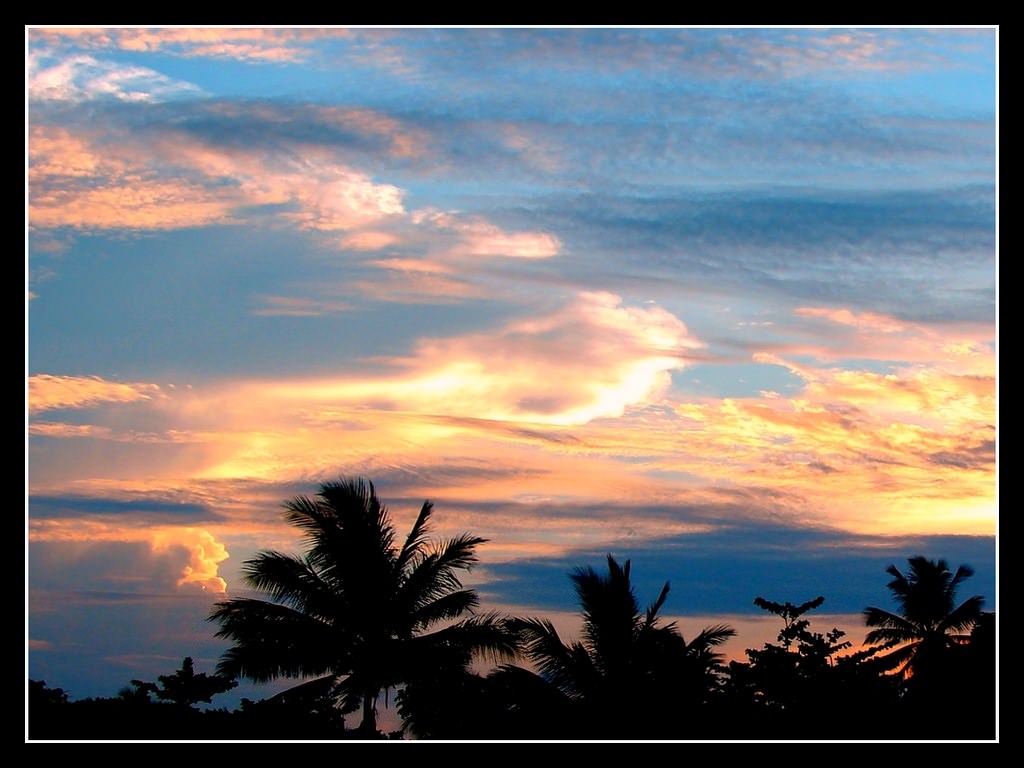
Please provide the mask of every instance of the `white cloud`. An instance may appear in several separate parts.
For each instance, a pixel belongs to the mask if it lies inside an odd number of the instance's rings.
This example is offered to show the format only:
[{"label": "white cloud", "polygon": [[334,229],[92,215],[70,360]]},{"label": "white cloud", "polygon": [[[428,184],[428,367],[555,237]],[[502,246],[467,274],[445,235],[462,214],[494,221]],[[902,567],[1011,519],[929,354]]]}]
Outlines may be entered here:
[{"label": "white cloud", "polygon": [[202,90],[196,85],[169,77],[149,68],[100,60],[84,53],[59,59],[48,53],[30,52],[28,64],[28,87],[30,99],[42,101],[85,101],[101,99],[111,99],[134,102],[156,102],[183,96],[202,95]]}]

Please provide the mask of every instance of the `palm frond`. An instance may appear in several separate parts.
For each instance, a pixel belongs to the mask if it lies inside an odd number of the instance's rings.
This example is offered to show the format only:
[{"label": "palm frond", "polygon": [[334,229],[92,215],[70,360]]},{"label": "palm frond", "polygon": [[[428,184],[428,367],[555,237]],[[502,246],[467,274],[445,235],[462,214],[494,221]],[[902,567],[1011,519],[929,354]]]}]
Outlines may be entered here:
[{"label": "palm frond", "polygon": [[395,564],[397,575],[403,574],[411,563],[413,558],[419,553],[427,540],[429,529],[428,521],[432,511],[433,506],[430,501],[425,501],[400,551]]},{"label": "palm frond", "polygon": [[893,670],[902,675],[906,675],[910,672],[910,667],[919,648],[920,642],[912,642],[901,646],[890,652],[879,657],[880,664],[887,669]]},{"label": "palm frond", "polygon": [[688,652],[696,652],[709,649],[716,646],[720,645],[736,635],[736,630],[725,624],[716,624],[705,628],[689,642],[686,646]]},{"label": "palm frond", "polygon": [[395,533],[385,506],[378,499],[372,482],[359,478],[322,484],[318,494],[321,516],[329,522],[317,535],[324,535],[324,543],[331,551],[340,544],[351,550],[357,547],[364,549],[364,556],[378,558],[392,565],[395,555],[393,547]]},{"label": "palm frond", "polygon": [[568,695],[575,695],[577,688],[575,675],[578,659],[574,658],[574,649],[564,644],[552,622],[546,619],[529,618],[510,620],[510,627],[518,633],[525,655],[536,664],[542,676]]},{"label": "palm frond", "polygon": [[428,602],[409,612],[409,623],[412,630],[424,630],[429,628],[439,621],[455,619],[476,608],[480,602],[475,590],[458,590]]},{"label": "palm frond", "polygon": [[478,560],[474,549],[487,540],[464,534],[444,542],[430,552],[414,557],[397,589],[397,601],[411,611],[417,611],[433,601],[451,592],[461,589],[462,585],[458,571],[463,570],[468,571]]},{"label": "palm frond", "polygon": [[612,556],[608,555],[609,576],[602,576],[589,567],[577,568],[571,575],[583,613],[584,622],[583,635],[599,666],[607,662],[614,666],[631,644],[642,623],[639,606],[629,580],[630,562],[620,566]]},{"label": "palm frond", "polygon": [[658,597],[654,603],[649,606],[646,612],[645,623],[647,627],[653,627],[657,620],[657,615],[664,604],[670,591],[670,582],[666,581]]},{"label": "palm frond", "polygon": [[255,589],[267,593],[275,600],[289,605],[306,614],[325,619],[338,611],[340,606],[339,595],[326,584],[308,562],[303,558],[274,551],[265,551],[244,562],[242,572],[246,582]]},{"label": "palm frond", "polygon": [[906,578],[900,570],[894,565],[891,565],[886,568],[886,572],[890,574],[893,578],[887,585],[888,589],[893,593],[894,598],[901,609],[906,610],[905,602],[911,591],[910,586]]},{"label": "palm frond", "polygon": [[870,627],[878,627],[903,632],[909,635],[915,635],[921,633],[921,626],[903,616],[875,607],[867,607],[863,613],[865,624]]},{"label": "palm frond", "polygon": [[521,654],[520,634],[510,624],[508,620],[496,612],[488,612],[470,617],[435,632],[415,638],[413,643],[442,644],[460,650],[489,662],[504,662],[513,660]]},{"label": "palm frond", "polygon": [[980,618],[984,604],[984,598],[978,594],[967,599],[945,617],[940,625],[940,631],[966,632],[973,628]]},{"label": "palm frond", "polygon": [[214,635],[231,640],[235,643],[223,656],[218,666],[218,673],[244,677],[261,682],[283,676],[290,677],[345,673],[342,652],[347,638],[343,632],[299,611],[284,605],[246,598],[234,598],[216,605],[207,620],[220,622],[220,628]]}]

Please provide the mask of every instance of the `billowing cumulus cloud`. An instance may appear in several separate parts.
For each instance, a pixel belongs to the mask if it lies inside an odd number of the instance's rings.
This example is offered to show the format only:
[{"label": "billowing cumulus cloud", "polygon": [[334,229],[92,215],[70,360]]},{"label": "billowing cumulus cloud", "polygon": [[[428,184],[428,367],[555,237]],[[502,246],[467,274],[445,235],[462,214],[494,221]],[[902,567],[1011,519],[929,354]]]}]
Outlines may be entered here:
[{"label": "billowing cumulus cloud", "polygon": [[48,410],[70,408],[86,408],[102,403],[124,403],[151,399],[162,396],[160,388],[157,384],[131,382],[125,383],[105,380],[99,377],[64,376],[45,374],[30,376],[28,385],[29,409],[32,414]]},{"label": "billowing cumulus cloud", "polygon": [[47,520],[34,525],[30,531],[30,570],[36,588],[146,593],[174,592],[178,591],[224,593],[228,583],[218,575],[219,564],[230,556],[224,545],[205,529],[188,527],[127,528],[103,523],[81,524],[58,520]]}]

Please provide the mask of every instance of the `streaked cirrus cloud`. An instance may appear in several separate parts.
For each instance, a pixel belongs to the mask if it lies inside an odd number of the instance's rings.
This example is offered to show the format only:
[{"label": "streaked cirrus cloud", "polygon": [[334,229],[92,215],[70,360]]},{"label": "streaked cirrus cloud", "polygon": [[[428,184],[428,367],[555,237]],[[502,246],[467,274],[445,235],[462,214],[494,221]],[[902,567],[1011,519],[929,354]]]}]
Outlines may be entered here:
[{"label": "streaked cirrus cloud", "polygon": [[28,387],[29,411],[34,414],[53,409],[82,408],[90,407],[102,403],[125,403],[158,398],[163,396],[159,385],[139,382],[119,382],[109,381],[97,376],[69,376],[45,374],[37,374],[29,378]]},{"label": "streaked cirrus cloud", "polygon": [[233,59],[257,62],[296,62],[307,58],[311,52],[309,44],[318,40],[347,37],[349,33],[345,29],[231,28],[150,28],[38,28],[31,31],[33,39],[55,45],[71,46],[89,49],[119,49],[124,51],[169,53],[189,57],[203,57]]}]

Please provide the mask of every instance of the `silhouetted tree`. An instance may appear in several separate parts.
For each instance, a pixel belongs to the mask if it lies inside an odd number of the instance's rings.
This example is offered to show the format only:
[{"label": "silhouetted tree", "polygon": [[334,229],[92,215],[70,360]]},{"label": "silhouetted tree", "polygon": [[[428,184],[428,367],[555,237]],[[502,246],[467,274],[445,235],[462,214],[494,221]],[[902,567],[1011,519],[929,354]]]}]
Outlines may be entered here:
[{"label": "silhouetted tree", "polygon": [[232,677],[220,674],[208,675],[204,673],[195,674],[192,657],[184,657],[181,669],[169,675],[160,675],[158,679],[160,686],[139,680],[130,680],[135,691],[133,695],[140,696],[152,694],[162,701],[167,701],[187,708],[198,703],[210,703],[213,696],[230,690],[238,685]]},{"label": "silhouetted tree", "polygon": [[689,708],[700,705],[714,684],[720,656],[712,650],[734,634],[734,630],[724,625],[709,626],[688,644],[673,623],[662,624],[659,614],[670,591],[667,581],[656,600],[642,613],[630,582],[630,562],[621,565],[609,554],[607,577],[589,567],[577,569],[570,575],[583,611],[582,641],[564,644],[551,622],[544,619],[522,619],[518,626],[523,636],[527,656],[537,665],[541,676],[563,696],[566,735],[599,738],[664,737]]},{"label": "silhouetted tree", "polygon": [[[876,648],[844,654],[851,646],[843,631],[835,627],[824,633],[811,631],[809,621],[804,615],[821,606],[826,598],[820,596],[800,604],[780,603],[757,596],[754,604],[784,621],[775,643],[767,643],[760,649],[747,649],[748,663],[731,661],[723,701],[723,721],[734,729],[736,721],[747,724],[742,738],[869,738],[880,736],[880,730],[888,727],[884,715],[895,704],[895,689],[883,677],[884,663],[875,657]],[[870,707],[876,716],[867,728],[861,714]],[[723,737],[737,734],[719,733]]]},{"label": "silhouetted tree", "polygon": [[961,583],[975,573],[971,567],[962,564],[953,574],[944,560],[930,560],[920,555],[909,559],[910,568],[905,576],[894,564],[885,569],[893,578],[888,585],[901,613],[895,613],[875,607],[866,607],[864,614],[866,626],[877,627],[866,635],[866,643],[879,643],[886,647],[897,647],[886,656],[906,680],[918,676],[920,682],[928,683],[927,678],[941,674],[941,668],[948,658],[950,649],[967,641],[970,632],[980,619],[984,598],[976,594],[956,606],[956,592]]},{"label": "silhouetted tree", "polygon": [[267,699],[256,701],[245,698],[241,700],[239,709],[234,714],[233,729],[239,738],[267,738],[271,735],[281,738],[294,739],[341,739],[351,736],[351,732],[346,733],[345,720],[337,706],[332,677],[324,677],[287,689]]},{"label": "silhouetted tree", "polygon": [[468,570],[476,561],[475,549],[485,540],[466,534],[436,544],[427,540],[432,505],[426,501],[402,546],[395,546],[395,530],[370,481],[345,479],[323,484],[315,498],[300,496],[286,503],[286,520],[304,531],[308,548],[302,557],[266,550],[244,564],[245,579],[253,588],[270,595],[272,601],[237,597],[217,604],[210,618],[221,624],[217,635],[234,641],[218,666],[222,672],[261,681],[282,677],[328,676],[334,678],[343,713],[362,707],[362,734],[376,735],[376,700],[381,692],[413,679],[436,664],[437,658],[449,665],[454,655],[466,666],[476,652],[507,660],[516,653],[516,640],[501,618],[491,613],[461,618],[479,605],[475,591],[462,588],[458,572]]},{"label": "silhouetted tree", "polygon": [[[973,677],[970,660],[972,636],[983,637],[983,597],[975,594],[957,605],[957,589],[975,571],[963,564],[953,573],[945,561],[916,556],[909,559],[909,570],[904,574],[892,564],[885,570],[894,578],[887,584],[899,609],[897,613],[870,606],[864,612],[865,622],[872,630],[866,635],[866,642],[879,644],[881,649],[891,649],[884,657],[902,684],[901,713],[905,738],[990,738],[994,731],[994,667],[979,681]],[[973,700],[972,707],[955,718],[950,717],[949,702]],[[980,641],[973,650],[981,651],[986,645]]]}]

